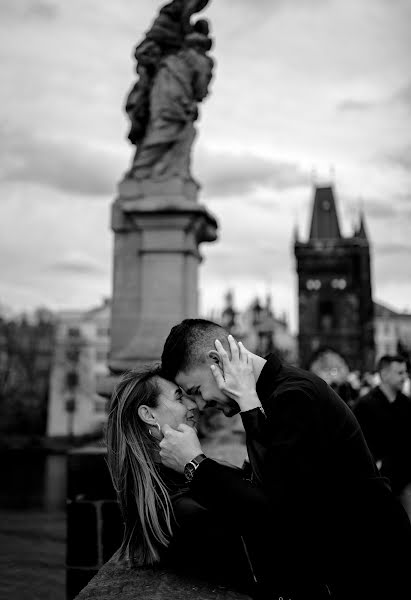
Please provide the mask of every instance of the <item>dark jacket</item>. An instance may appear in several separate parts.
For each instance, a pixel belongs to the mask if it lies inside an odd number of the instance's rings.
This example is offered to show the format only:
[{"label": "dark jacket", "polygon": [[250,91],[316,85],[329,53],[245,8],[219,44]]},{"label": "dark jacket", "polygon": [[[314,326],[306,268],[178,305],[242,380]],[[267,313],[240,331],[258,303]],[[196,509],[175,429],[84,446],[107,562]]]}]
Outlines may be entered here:
[{"label": "dark jacket", "polygon": [[[162,564],[171,566],[174,570],[190,577],[205,580],[210,584],[223,585],[243,593],[254,595],[256,585],[254,569],[244,537],[244,533],[260,524],[253,522],[252,511],[249,519],[239,519],[240,515],[236,512],[236,518],[227,515],[220,505],[210,505],[206,508],[185,481],[184,476],[161,466],[160,471],[162,478],[168,489],[173,508],[173,536],[169,547],[162,552]],[[245,474],[243,470],[225,465],[222,470],[226,478],[233,477],[235,482],[242,481]],[[248,508],[254,507],[247,486],[240,491],[241,498],[248,500]],[[264,498],[263,492],[257,492],[257,501]],[[220,463],[215,463],[217,472]]]},{"label": "dark jacket", "polygon": [[[204,506],[213,506],[244,521],[245,535],[250,534],[250,545],[257,548],[258,569],[261,580],[293,582],[297,581],[332,582],[338,598],[376,598],[385,585],[390,588],[408,577],[411,560],[411,527],[407,515],[393,495],[386,480],[380,476],[357,421],[349,408],[325,382],[313,374],[293,367],[283,366],[275,356],[269,356],[257,382],[257,392],[266,414],[266,418],[258,409],[242,413],[250,461],[255,475],[254,483],[245,483],[223,472],[224,466],[209,460],[201,462],[192,483],[192,491]],[[372,586],[382,574],[378,564],[383,564],[387,574],[385,583]],[[258,537],[265,544],[265,559],[258,550]],[[262,486],[263,496],[258,495],[261,491],[256,485]],[[252,524],[249,520],[249,513],[253,512]],[[248,530],[255,526],[254,534]]]},{"label": "dark jacket", "polygon": [[381,473],[389,478],[394,492],[399,493],[411,480],[411,399],[401,393],[397,394],[394,402],[390,402],[381,389],[377,386],[366,395],[359,399],[353,409],[355,415],[359,422],[368,445],[376,461],[382,461]]}]

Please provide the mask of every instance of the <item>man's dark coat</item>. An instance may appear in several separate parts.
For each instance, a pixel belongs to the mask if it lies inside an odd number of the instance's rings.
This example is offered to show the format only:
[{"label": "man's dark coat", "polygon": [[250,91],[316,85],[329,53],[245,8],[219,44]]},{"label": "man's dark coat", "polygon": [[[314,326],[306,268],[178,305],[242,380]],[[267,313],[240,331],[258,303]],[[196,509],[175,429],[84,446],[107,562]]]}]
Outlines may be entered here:
[{"label": "man's dark coat", "polygon": [[309,372],[282,364],[275,356],[270,355],[257,381],[257,392],[266,416],[258,408],[241,414],[245,429],[249,456],[254,476],[251,482],[243,479],[240,473],[209,459],[202,462],[196,472],[191,487],[194,497],[205,506],[241,523],[254,560],[256,573],[265,586],[273,582],[316,582],[331,583],[337,598],[392,598],[411,578],[411,526],[405,511],[393,495],[387,481],[380,476],[356,418],[339,396],[320,378]]},{"label": "man's dark coat", "polygon": [[353,409],[355,415],[361,427],[368,445],[375,460],[382,462],[381,473],[389,478],[393,491],[400,494],[403,489],[411,480],[411,399],[399,392],[393,402],[389,401],[381,388],[376,387],[366,395],[359,399]]}]

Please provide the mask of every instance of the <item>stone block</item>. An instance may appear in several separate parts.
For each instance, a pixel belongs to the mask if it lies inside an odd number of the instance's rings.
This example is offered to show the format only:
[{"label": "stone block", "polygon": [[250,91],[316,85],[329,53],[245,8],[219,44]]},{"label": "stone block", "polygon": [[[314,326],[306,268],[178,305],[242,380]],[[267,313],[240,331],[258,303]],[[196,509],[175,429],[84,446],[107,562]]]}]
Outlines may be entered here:
[{"label": "stone block", "polygon": [[96,569],[90,569],[68,568],[66,575],[66,600],[73,600],[79,593],[90,581],[99,571]]},{"label": "stone block", "polygon": [[176,176],[165,180],[156,181],[151,179],[145,179],[139,180],[128,178],[123,179],[119,184],[118,189],[121,198],[127,199],[167,198],[182,197],[192,202],[196,201],[200,185],[192,179],[186,179]]},{"label": "stone block", "polygon": [[112,559],[101,568],[99,572],[78,595],[76,600],[166,600],[251,600],[249,595],[224,585],[189,576],[183,576],[175,572],[162,568],[142,568],[132,569]]},{"label": "stone block", "polygon": [[99,567],[101,563],[99,557],[98,515],[96,504],[89,502],[72,502],[67,505],[67,565],[70,567]]},{"label": "stone block", "polygon": [[87,447],[71,451],[68,456],[68,468],[67,495],[69,500],[116,500],[116,496],[106,462],[106,452],[104,447]]}]

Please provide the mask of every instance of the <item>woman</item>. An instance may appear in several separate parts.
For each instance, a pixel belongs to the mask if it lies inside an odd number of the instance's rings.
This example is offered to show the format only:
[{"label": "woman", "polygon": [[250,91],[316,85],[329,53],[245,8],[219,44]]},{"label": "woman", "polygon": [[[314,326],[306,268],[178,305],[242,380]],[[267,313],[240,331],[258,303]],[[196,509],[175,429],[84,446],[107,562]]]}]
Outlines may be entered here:
[{"label": "woman", "polygon": [[173,533],[173,509],[172,502],[187,490],[183,476],[173,472],[162,465],[159,454],[159,442],[162,438],[161,428],[166,424],[174,428],[183,423],[195,427],[198,419],[198,411],[195,403],[191,400],[174,384],[162,378],[158,366],[138,371],[129,371],[122,378],[113,394],[108,420],[107,431],[108,465],[118,497],[125,524],[124,538],[120,550],[120,557],[128,560],[134,565],[149,565],[159,562],[163,550],[168,546]]},{"label": "woman", "polygon": [[[117,558],[128,561],[132,566],[152,566],[161,562],[163,566],[170,566],[184,575],[194,576],[249,592],[254,584],[254,573],[241,531],[234,520],[219,510],[206,510],[192,495],[183,475],[165,467],[160,461],[159,444],[163,436],[161,431],[166,423],[176,429],[181,423],[196,428],[199,414],[196,404],[184,394],[178,386],[162,377],[160,367],[147,367],[146,369],[129,371],[123,375],[113,394],[107,425],[107,461],[122,513],[125,527],[123,540]],[[234,467],[226,467],[237,472],[242,478],[242,471]]]}]

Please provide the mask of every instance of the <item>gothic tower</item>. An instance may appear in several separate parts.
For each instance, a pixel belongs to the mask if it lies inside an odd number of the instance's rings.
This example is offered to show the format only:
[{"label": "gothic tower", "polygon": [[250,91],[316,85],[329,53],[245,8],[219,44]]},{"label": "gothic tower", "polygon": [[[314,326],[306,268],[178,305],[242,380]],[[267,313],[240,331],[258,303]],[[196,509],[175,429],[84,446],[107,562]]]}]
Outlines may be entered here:
[{"label": "gothic tower", "polygon": [[337,353],[344,359],[351,370],[357,369],[363,371],[373,369],[374,354],[373,309],[371,285],[370,258],[370,246],[362,213],[358,226],[351,237],[344,237],[341,232],[334,193],[332,186],[315,186],[310,232],[308,241],[300,241],[297,234],[294,245],[298,278],[299,320],[299,361],[302,368],[309,368],[314,357],[322,350],[331,350]]}]

